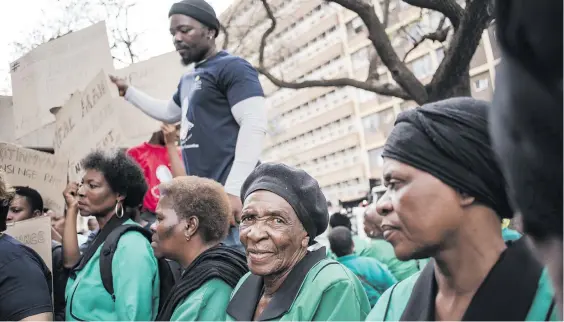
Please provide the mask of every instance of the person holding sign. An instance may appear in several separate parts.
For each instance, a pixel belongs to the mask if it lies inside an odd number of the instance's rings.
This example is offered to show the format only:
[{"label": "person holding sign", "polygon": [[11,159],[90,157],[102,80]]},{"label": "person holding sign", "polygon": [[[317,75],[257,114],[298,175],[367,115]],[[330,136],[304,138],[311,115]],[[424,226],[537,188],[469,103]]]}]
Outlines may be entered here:
[{"label": "person holding sign", "polygon": [[[43,215],[43,199],[40,193],[34,189],[29,187],[16,186],[14,189],[15,193],[10,202],[7,222],[16,222],[26,220]],[[65,289],[68,276],[63,264],[63,258],[62,245],[53,239],[51,242],[52,256],[53,298],[54,296],[54,317],[56,321],[65,321]],[[52,234],[55,232],[52,229]]]},{"label": "person holding sign", "polygon": [[51,275],[48,268],[38,254],[12,237],[3,233],[7,228],[6,224],[10,199],[13,197],[13,191],[4,180],[0,171],[0,320],[5,321],[53,321],[51,291]]},{"label": "person holding sign", "polygon": [[170,101],[163,101],[155,99],[128,84],[126,80],[114,77],[110,77],[117,87],[121,96],[152,118],[167,123],[181,122],[180,138],[184,164],[187,174],[212,179],[222,184],[229,196],[233,215],[230,221],[232,227],[224,243],[242,249],[237,226],[240,219],[242,205],[239,195],[242,184],[259,162],[267,126],[267,121],[264,94],[256,71],[248,61],[216,49],[215,39],[219,32],[219,22],[213,9],[205,0],[184,0],[173,5],[169,13],[171,34],[176,48],[182,59],[184,65],[195,64],[193,71],[185,74],[180,81],[176,92]]},{"label": "person holding sign", "polygon": [[[63,239],[63,248],[65,256],[65,266],[71,270],[66,289],[66,320],[101,321],[113,321],[154,320],[158,310],[160,281],[158,271],[157,262],[148,239],[137,231],[126,232],[117,242],[111,267],[113,286],[113,294],[109,293],[104,286],[100,263],[101,247],[112,231],[123,225],[138,225],[131,220],[129,208],[135,207],[141,203],[147,188],[142,171],[133,160],[121,152],[104,152],[96,151],[87,155],[81,163],[85,173],[81,183],[70,183],[64,193],[67,207],[67,219]],[[87,250],[80,256],[77,238],[76,221],[79,211],[81,216],[95,216],[101,230]]]},{"label": "person holding sign", "polygon": [[182,162],[180,153],[177,146],[178,137],[175,125],[166,124],[162,124],[161,131],[154,132],[149,141],[133,147],[127,150],[127,154],[135,160],[142,169],[149,188],[144,198],[140,217],[150,225],[156,220],[155,211],[159,198],[158,184],[171,180],[174,177],[186,175]]}]

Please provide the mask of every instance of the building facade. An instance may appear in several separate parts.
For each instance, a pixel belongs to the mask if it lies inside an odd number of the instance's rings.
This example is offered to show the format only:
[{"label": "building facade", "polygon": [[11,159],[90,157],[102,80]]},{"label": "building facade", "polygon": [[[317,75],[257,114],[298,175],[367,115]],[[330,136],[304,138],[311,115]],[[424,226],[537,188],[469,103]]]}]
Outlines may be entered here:
[{"label": "building facade", "polygon": [[[263,154],[263,161],[278,161],[304,169],[318,180],[326,197],[334,204],[365,198],[370,193],[370,184],[380,179],[382,172],[382,147],[399,112],[417,106],[414,102],[380,95],[355,88],[322,87],[298,89],[278,88],[261,74],[261,81],[267,98],[269,130]],[[270,0],[270,4],[277,19],[276,29],[269,36],[265,50],[265,62],[271,73],[289,82],[347,77],[363,80],[368,76],[369,63],[374,51],[363,22],[355,13],[335,4],[319,0]],[[240,55],[257,65],[260,39],[270,23],[260,0],[236,0],[222,15],[221,20],[227,27],[229,42],[228,50]],[[387,32],[399,57],[404,57],[414,41],[436,28],[441,18],[440,14],[408,5],[400,0],[392,0],[389,9]],[[480,44],[470,64],[471,89],[474,97],[487,100],[492,98],[496,66],[499,61],[500,53],[495,41],[494,29],[492,27],[484,31]],[[412,71],[424,83],[429,82],[444,55],[444,44],[425,41],[404,59]],[[379,82],[395,84],[390,73],[384,66],[375,65]],[[382,18],[382,1],[374,1],[375,11]]]}]

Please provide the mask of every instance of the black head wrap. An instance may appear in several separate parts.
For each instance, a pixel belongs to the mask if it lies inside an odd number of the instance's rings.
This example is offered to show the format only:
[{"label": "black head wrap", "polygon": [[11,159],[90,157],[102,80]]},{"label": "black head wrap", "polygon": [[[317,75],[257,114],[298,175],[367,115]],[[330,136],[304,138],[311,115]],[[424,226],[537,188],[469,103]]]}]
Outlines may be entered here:
[{"label": "black head wrap", "polygon": [[204,0],[184,0],[177,3],[173,4],[169,12],[169,17],[175,14],[181,14],[186,16],[191,17],[197,20],[208,27],[215,30],[215,37],[217,37],[220,27],[220,23],[212,6]]},{"label": "black head wrap", "polygon": [[252,193],[258,190],[264,190],[269,191],[285,199],[292,207],[307,233],[310,238],[310,245],[315,243],[314,238],[323,233],[327,228],[329,219],[327,202],[319,186],[317,181],[306,172],[280,163],[262,163],[251,173],[242,186],[241,197],[243,201]]},{"label": "black head wrap", "polygon": [[382,156],[402,162],[428,173],[460,192],[466,193],[476,199],[476,201],[493,209],[501,218],[510,218],[514,215],[509,204],[505,189],[506,184],[492,150],[488,133],[487,113],[490,107],[489,103],[469,98],[454,98],[424,105],[416,109],[401,113],[395,122],[395,126],[387,140]]}]

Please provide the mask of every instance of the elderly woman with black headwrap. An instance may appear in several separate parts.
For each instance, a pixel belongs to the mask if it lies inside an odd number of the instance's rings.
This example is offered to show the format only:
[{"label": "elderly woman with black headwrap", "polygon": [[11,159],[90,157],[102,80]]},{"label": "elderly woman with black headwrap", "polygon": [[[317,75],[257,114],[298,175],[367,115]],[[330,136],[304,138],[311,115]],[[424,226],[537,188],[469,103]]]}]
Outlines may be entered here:
[{"label": "elderly woman with black headwrap", "polygon": [[487,117],[490,104],[469,98],[456,98],[428,104],[400,114],[384,148],[384,183],[387,187],[386,194],[377,202],[377,211],[384,217],[381,224],[384,236],[393,246],[397,257],[402,260],[433,257],[423,271],[395,285],[382,295],[367,320],[536,320],[557,319],[552,290],[546,271],[529,251],[524,238],[517,241],[504,243],[500,229],[501,219],[513,217],[505,190],[505,182],[490,146]]},{"label": "elderly woman with black headwrap", "polygon": [[246,250],[247,262],[250,272],[241,279],[235,289],[227,310],[227,320],[249,321],[254,320],[288,320],[295,321],[364,320],[370,310],[370,304],[361,283],[350,271],[335,261],[326,258],[326,251],[324,247],[316,247],[315,238],[326,230],[328,223],[327,203],[316,180],[303,171],[275,163],[264,163],[255,168],[243,185],[241,196],[244,201],[240,227],[240,239]]}]

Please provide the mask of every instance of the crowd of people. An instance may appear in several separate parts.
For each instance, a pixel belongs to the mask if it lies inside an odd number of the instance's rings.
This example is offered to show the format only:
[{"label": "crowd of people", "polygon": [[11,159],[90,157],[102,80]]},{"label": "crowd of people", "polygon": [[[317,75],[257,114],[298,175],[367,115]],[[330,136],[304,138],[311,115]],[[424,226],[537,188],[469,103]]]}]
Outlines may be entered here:
[{"label": "crowd of people", "polygon": [[[211,6],[203,0],[184,0],[173,5],[169,13],[173,40],[185,65],[195,63],[194,71],[184,75],[171,101],[157,101],[117,77],[111,78],[124,98],[149,115],[166,123],[144,144],[124,150],[94,150],[80,161],[84,172],[81,182],[70,182],[61,194],[66,204],[63,214],[45,208],[41,194],[32,187],[12,186],[0,172],[0,232],[4,232],[8,223],[49,215],[52,223],[52,270],[36,252],[5,233],[0,233],[0,320],[59,321],[245,321],[256,320],[329,321],[450,320],[560,320],[562,316],[562,173],[562,128],[557,144],[544,142],[531,151],[528,144],[537,141],[540,134],[504,128],[518,125],[531,107],[517,100],[525,89],[517,83],[526,79],[537,87],[529,95],[541,95],[548,113],[535,120],[555,129],[550,113],[562,115],[562,67],[558,78],[538,61],[547,51],[520,53],[514,50],[539,43],[533,38],[511,34],[532,28],[527,1],[502,2],[497,8],[502,45],[509,58],[500,75],[497,99],[492,103],[461,97],[425,104],[399,115],[382,151],[385,193],[366,208],[363,224],[367,239],[354,234],[350,218],[342,213],[329,214],[328,204],[317,181],[308,172],[280,163],[259,161],[266,125],[264,97],[257,73],[247,61],[214,47],[220,24]],[[532,12],[545,12],[552,20],[542,26],[552,26],[558,17],[562,23],[562,2],[539,1]],[[560,149],[558,169],[530,166],[530,152],[539,149],[536,159],[558,160],[553,149]],[[536,189],[560,189],[560,195],[544,194],[540,205],[523,195]],[[78,216],[89,218],[87,232],[78,231]],[[316,239],[328,229],[329,247],[322,246]],[[498,112],[511,114],[511,123],[500,123]],[[519,224],[517,231],[503,226],[504,219]],[[542,180],[533,182],[529,174],[538,172]],[[510,79],[514,72],[528,77]],[[562,33],[558,58],[562,56]],[[555,6],[561,9],[555,18]]]}]

